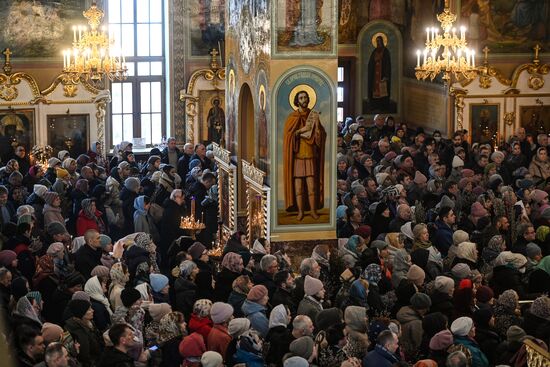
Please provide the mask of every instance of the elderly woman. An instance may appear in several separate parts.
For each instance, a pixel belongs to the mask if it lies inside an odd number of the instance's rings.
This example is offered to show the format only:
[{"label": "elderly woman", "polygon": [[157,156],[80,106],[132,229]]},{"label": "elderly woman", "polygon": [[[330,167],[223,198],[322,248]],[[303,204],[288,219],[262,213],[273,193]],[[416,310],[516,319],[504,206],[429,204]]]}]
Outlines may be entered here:
[{"label": "elderly woman", "polygon": [[359,260],[365,245],[364,241],[361,236],[356,235],[352,235],[345,244],[340,250],[340,256],[346,268],[354,268]]},{"label": "elderly woman", "polygon": [[109,299],[112,309],[116,309],[120,306],[122,306],[121,294],[122,290],[126,288],[126,284],[129,280],[128,270],[125,264],[120,262],[117,262],[111,267],[110,272],[111,284],[109,290]]},{"label": "elderly woman", "polygon": [[397,251],[396,250],[393,262],[392,278],[391,280],[393,286],[396,290],[402,280],[407,278],[407,273],[412,264],[411,261],[411,257],[405,249],[401,249]]},{"label": "elderly woman", "polygon": [[187,335],[185,319],[183,314],[177,311],[173,311],[162,317],[160,321],[158,343],[159,341],[159,346],[162,352],[162,360],[160,367],[180,366],[183,360],[179,352],[179,346],[184,336]]},{"label": "elderly woman", "polygon": [[438,249],[429,241],[429,232],[427,226],[422,223],[416,225],[413,229],[414,239],[413,246],[413,250],[411,253],[412,262],[424,269],[426,274],[430,280],[434,280],[438,276],[442,274],[443,270],[443,261],[442,256]]},{"label": "elderly woman", "polygon": [[80,345],[79,353],[77,359],[85,367],[94,366],[101,355],[103,347],[103,340],[99,332],[93,322],[94,311],[90,302],[83,300],[70,300],[68,307],[73,317],[66,321],[65,325],[65,329],[70,332],[74,339],[76,339]]},{"label": "elderly woman", "polygon": [[102,214],[100,211],[96,209],[96,204],[95,200],[91,199],[83,199],[82,202],[82,208],[78,216],[76,223],[77,232],[77,236],[83,236],[86,231],[91,229],[95,229],[100,233],[106,233],[106,227],[104,221],[103,223]]},{"label": "elderly woman", "polygon": [[503,292],[498,298],[494,306],[495,326],[496,331],[505,339],[508,328],[513,325],[522,326],[523,322],[519,305],[519,298],[517,292],[511,289],[510,289]]}]

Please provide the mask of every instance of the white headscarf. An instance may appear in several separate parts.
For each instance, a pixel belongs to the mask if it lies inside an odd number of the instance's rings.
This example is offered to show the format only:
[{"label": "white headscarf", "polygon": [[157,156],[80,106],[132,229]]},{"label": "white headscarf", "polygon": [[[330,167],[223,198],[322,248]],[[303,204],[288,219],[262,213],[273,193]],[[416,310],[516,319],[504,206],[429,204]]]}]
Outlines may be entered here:
[{"label": "white headscarf", "polygon": [[90,297],[92,299],[103,304],[107,310],[110,316],[112,315],[112,311],[110,307],[110,303],[104,293],[100,282],[97,276],[94,276],[85,283],[84,290]]}]

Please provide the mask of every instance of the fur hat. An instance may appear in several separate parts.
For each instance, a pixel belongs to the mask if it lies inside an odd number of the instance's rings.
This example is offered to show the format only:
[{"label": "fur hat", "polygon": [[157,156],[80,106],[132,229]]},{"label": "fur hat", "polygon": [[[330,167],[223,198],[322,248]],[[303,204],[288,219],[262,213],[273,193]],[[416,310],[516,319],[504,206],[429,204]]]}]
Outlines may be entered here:
[{"label": "fur hat", "polygon": [[304,283],[304,293],[309,296],[312,296],[320,292],[324,287],[323,283],[318,279],[312,277],[308,275],[306,275]]},{"label": "fur hat", "polygon": [[141,294],[137,289],[133,288],[126,288],[122,290],[120,297],[123,304],[126,308],[130,308],[134,303],[141,299]]},{"label": "fur hat", "polygon": [[460,157],[455,155],[453,158],[452,163],[452,168],[462,167],[464,166],[464,162]]}]

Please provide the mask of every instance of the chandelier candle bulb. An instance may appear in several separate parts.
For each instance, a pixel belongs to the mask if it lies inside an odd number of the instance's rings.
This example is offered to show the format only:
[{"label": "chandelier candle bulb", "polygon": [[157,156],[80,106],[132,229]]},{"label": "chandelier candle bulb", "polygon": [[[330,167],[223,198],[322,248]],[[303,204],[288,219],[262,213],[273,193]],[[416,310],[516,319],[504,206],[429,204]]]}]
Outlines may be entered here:
[{"label": "chandelier candle bulb", "polygon": [[475,67],[475,50],[472,50],[472,67],[476,68]]},{"label": "chandelier candle bulb", "polygon": [[416,55],[417,53],[417,66],[415,67],[419,68],[420,66],[420,54],[421,54],[420,50],[417,50]]},{"label": "chandelier candle bulb", "polygon": [[430,36],[429,38],[430,34],[430,28],[426,28],[427,37],[426,41],[427,45],[430,41]]},{"label": "chandelier candle bulb", "polygon": [[466,30],[464,26],[462,26],[460,27],[461,35],[461,40],[464,41],[465,39],[465,30]]}]

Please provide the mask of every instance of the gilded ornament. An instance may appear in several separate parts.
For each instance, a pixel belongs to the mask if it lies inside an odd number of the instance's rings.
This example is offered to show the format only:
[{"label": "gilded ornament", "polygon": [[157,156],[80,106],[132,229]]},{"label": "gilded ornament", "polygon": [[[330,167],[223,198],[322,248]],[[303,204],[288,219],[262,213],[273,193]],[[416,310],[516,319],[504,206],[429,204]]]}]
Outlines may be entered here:
[{"label": "gilded ornament", "polygon": [[536,74],[535,75],[531,75],[528,80],[528,84],[529,88],[534,89],[532,90],[537,90],[543,87],[544,85],[544,80],[540,75]]}]

